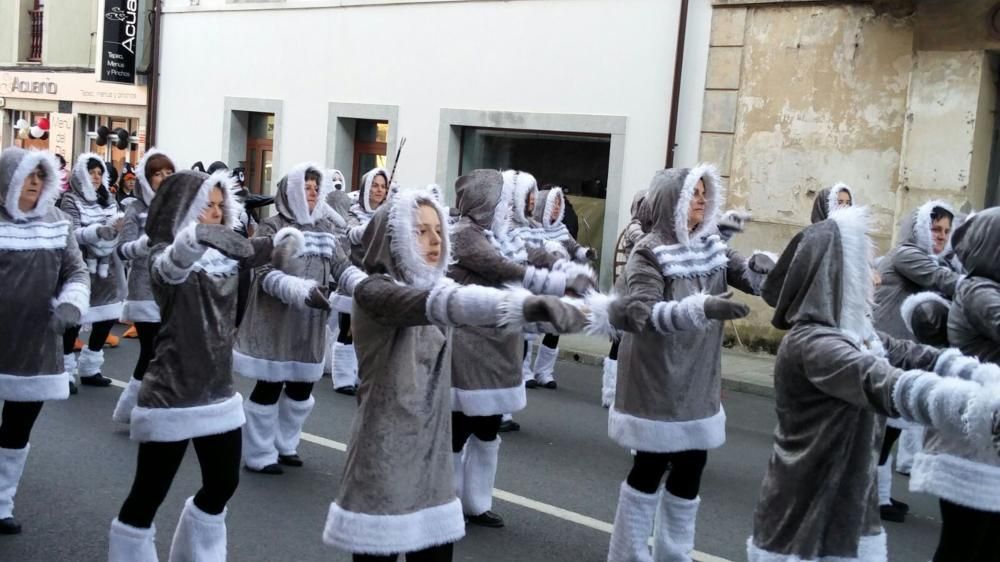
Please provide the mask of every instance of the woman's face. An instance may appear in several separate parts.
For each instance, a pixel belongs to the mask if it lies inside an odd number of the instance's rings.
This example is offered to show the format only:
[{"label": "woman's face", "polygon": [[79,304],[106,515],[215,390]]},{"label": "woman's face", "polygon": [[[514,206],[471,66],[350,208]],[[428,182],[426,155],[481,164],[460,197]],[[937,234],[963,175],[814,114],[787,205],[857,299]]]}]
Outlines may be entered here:
[{"label": "woman's face", "polygon": [[315,178],[310,177],[305,180],[305,198],[310,212],[312,212],[315,208],[319,198],[319,190],[317,182]]},{"label": "woman's face", "polygon": [[385,177],[378,173],[373,180],[370,188],[369,201],[371,208],[376,209],[385,201],[388,188]]},{"label": "woman's face", "polygon": [[22,185],[18,205],[21,212],[28,212],[35,208],[39,199],[47,174],[41,166],[38,166],[33,172],[26,177]]},{"label": "woman's face", "polygon": [[125,184],[126,190],[130,192],[134,190],[136,180],[134,179],[136,178],[129,178],[125,180]]},{"label": "woman's face", "polygon": [[421,254],[428,265],[435,266],[439,264],[441,258],[442,228],[440,218],[435,208],[429,205],[423,204],[418,207],[417,216],[417,227],[418,243]]},{"label": "woman's face", "polygon": [[217,187],[211,191],[208,206],[204,209],[199,217],[199,223],[204,224],[218,225],[222,223],[224,212],[224,195],[221,187]]},{"label": "woman's face", "polygon": [[952,224],[952,220],[948,217],[942,217],[932,222],[931,232],[932,236],[934,254],[941,254],[944,250],[947,244],[950,235]]},{"label": "woman's face", "polygon": [[103,170],[100,166],[96,166],[88,169],[89,177],[93,187],[96,189],[102,185],[103,175]]},{"label": "woman's face", "polygon": [[550,213],[549,220],[550,223],[554,223],[559,217],[562,211],[563,202],[562,197],[556,197]]},{"label": "woman's face", "polygon": [[529,192],[527,197],[526,212],[526,216],[530,217],[533,213],[535,208],[536,202],[536,194],[533,190]]},{"label": "woman's face", "polygon": [[174,173],[174,170],[170,168],[164,168],[155,172],[150,178],[150,186],[155,193],[159,188],[163,181],[168,177]]},{"label": "woman's face", "polygon": [[850,194],[846,191],[842,190],[837,193],[837,208],[844,208],[852,206],[852,200]]},{"label": "woman's face", "polygon": [[692,231],[700,225],[704,220],[706,205],[705,186],[703,181],[699,180],[695,187],[693,196],[690,202],[688,213],[688,225],[689,231]]}]

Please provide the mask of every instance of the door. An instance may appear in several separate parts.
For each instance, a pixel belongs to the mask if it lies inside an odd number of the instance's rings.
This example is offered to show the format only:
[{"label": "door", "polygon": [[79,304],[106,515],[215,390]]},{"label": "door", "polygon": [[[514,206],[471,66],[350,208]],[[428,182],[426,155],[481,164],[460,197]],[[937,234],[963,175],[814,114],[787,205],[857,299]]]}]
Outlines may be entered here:
[{"label": "door", "polygon": [[264,195],[269,193],[272,174],[273,141],[269,139],[258,139],[252,138],[247,140],[247,158],[246,163],[248,179],[247,188],[251,193]]}]

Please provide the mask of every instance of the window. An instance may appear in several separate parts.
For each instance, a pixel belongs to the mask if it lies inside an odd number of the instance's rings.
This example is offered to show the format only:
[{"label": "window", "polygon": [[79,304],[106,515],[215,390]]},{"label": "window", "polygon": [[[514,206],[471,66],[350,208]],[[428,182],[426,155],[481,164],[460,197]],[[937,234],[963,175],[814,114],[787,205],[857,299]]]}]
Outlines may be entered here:
[{"label": "window", "polygon": [[[9,120],[9,125],[11,128],[11,139],[13,139],[13,146],[29,149],[47,150],[49,147],[49,142],[47,137],[38,139],[27,136],[30,127],[38,124],[40,118],[49,118],[49,114],[45,112],[36,112],[13,110],[8,112]],[[26,131],[19,136],[21,130],[17,126],[22,119],[27,126],[22,130]]]},{"label": "window", "polygon": [[[102,157],[105,162],[110,162],[119,173],[123,168],[126,161],[135,167],[139,158],[139,141],[138,134],[139,120],[135,118],[111,117],[107,116],[83,115],[85,130],[85,139],[84,150],[95,153]],[[117,137],[114,132],[119,129],[126,131],[128,135],[128,145],[124,148],[117,148]],[[100,127],[106,127],[109,135],[103,145],[98,144]]]}]

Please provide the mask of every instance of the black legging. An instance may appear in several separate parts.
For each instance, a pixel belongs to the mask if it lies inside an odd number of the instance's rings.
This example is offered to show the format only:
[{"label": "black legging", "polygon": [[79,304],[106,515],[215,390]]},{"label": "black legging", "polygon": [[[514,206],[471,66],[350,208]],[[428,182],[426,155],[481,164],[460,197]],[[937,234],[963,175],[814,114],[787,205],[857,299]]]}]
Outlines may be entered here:
[{"label": "black legging", "polygon": [[2,421],[0,421],[0,448],[11,449],[22,449],[28,444],[31,430],[42,408],[43,402],[25,402],[5,401],[2,410]]},{"label": "black legging", "polygon": [[939,500],[942,519],[940,540],[933,558],[933,562],[994,562],[1000,552],[1000,513],[979,511],[943,500]]},{"label": "black legging", "polygon": [[241,458],[241,428],[226,433],[173,442],[144,442],[139,444],[135,478],[130,491],[117,517],[121,522],[139,528],[150,528],[159,507],[165,498],[184,456],[189,441],[193,441],[202,474],[202,487],[194,497],[194,503],[202,511],[211,515],[221,514],[239,484],[239,469]]},{"label": "black legging", "polygon": [[891,453],[893,447],[901,435],[902,430],[891,426],[886,425],[882,445],[879,458],[879,466],[885,465]]},{"label": "black legging", "polygon": [[340,313],[338,316],[339,331],[337,339],[337,342],[345,345],[349,345],[353,344],[353,337],[351,331],[351,314]]},{"label": "black legging", "polygon": [[[431,547],[420,551],[402,554],[406,562],[451,562],[453,553],[453,544],[448,544]],[[399,554],[384,556],[378,555],[358,554],[354,554],[352,558],[354,562],[397,562]]]},{"label": "black legging", "polygon": [[558,348],[559,340],[559,335],[551,334],[545,334],[540,344],[551,349],[555,349]]},{"label": "black legging", "polygon": [[[96,322],[92,324],[91,332],[88,343],[88,347],[91,351],[98,352],[103,348],[114,324],[116,320],[105,320],[107,321]],[[67,329],[63,335],[63,344],[64,356],[74,352],[74,345],[82,327],[78,325]]]},{"label": "black legging", "polygon": [[453,452],[461,452],[470,436],[475,435],[480,441],[487,442],[496,440],[503,415],[485,416],[469,416],[457,411],[452,411],[452,430]]},{"label": "black legging", "polygon": [[669,470],[665,485],[666,491],[677,497],[692,500],[698,497],[702,474],[707,461],[707,450],[689,450],[671,453],[654,453],[639,451],[635,454],[633,467],[627,478],[628,485],[641,492],[651,494],[656,492],[664,475]]},{"label": "black legging", "polygon": [[135,322],[134,325],[136,329],[140,346],[139,356],[132,376],[136,380],[141,381],[154,354],[154,344],[155,338],[160,328],[160,323],[144,322]]},{"label": "black legging", "polygon": [[255,403],[263,405],[272,405],[278,402],[283,387],[286,395],[293,401],[307,401],[311,395],[313,387],[313,383],[298,382],[271,382],[258,380],[250,396],[250,400]]},{"label": "black legging", "polygon": [[609,359],[617,361],[618,357],[619,345],[619,340],[615,339],[617,340],[613,340],[611,348],[608,355]]}]

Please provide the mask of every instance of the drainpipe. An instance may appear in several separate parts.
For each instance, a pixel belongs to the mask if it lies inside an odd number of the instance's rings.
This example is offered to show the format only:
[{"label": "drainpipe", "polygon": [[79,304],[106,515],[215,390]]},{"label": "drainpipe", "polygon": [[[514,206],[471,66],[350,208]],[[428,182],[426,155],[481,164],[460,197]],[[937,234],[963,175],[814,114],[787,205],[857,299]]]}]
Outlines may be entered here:
[{"label": "drainpipe", "polygon": [[689,0],[681,0],[678,29],[676,53],[668,131],[668,137],[666,157],[666,168],[673,167],[676,148],[677,129],[683,65]]},{"label": "drainpipe", "polygon": [[147,99],[146,139],[145,146],[146,150],[155,145],[158,104],[159,62],[160,40],[160,25],[161,17],[160,0],[152,0],[152,17],[151,34],[152,48],[149,72]]}]

